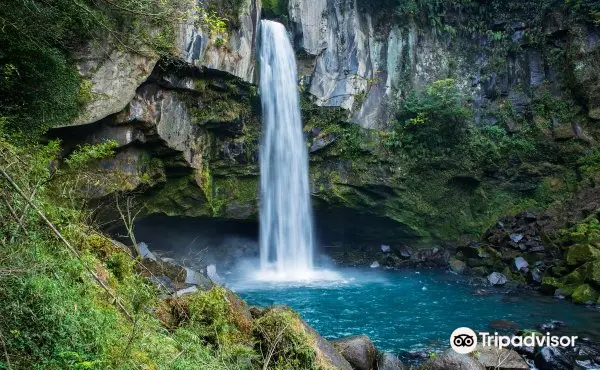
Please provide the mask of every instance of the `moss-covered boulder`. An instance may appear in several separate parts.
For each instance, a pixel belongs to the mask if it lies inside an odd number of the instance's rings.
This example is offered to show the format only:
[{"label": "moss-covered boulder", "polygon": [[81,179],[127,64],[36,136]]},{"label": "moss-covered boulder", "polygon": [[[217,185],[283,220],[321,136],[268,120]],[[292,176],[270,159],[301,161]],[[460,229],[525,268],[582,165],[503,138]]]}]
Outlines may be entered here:
[{"label": "moss-covered boulder", "polygon": [[600,250],[588,244],[577,244],[568,248],[566,260],[569,265],[579,265],[587,262],[594,259],[600,258]]},{"label": "moss-covered boulder", "polygon": [[600,295],[593,287],[588,284],[582,284],[575,289],[572,295],[573,302],[577,303],[581,303],[596,302],[600,296]]},{"label": "moss-covered boulder", "polygon": [[558,278],[553,277],[549,276],[547,276],[543,278],[541,286],[541,290],[546,293],[548,294],[552,294],[558,289],[562,286]]}]

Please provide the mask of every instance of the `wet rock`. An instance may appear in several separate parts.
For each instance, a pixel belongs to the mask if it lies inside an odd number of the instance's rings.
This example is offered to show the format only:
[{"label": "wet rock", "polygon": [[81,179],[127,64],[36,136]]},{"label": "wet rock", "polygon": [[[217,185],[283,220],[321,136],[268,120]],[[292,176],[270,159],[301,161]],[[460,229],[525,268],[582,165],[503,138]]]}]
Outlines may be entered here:
[{"label": "wet rock", "polygon": [[377,365],[377,370],[405,370],[406,368],[397,356],[389,353],[383,353],[378,360]]},{"label": "wet rock", "polygon": [[413,253],[413,251],[410,247],[404,246],[400,248],[400,256],[403,258],[410,258]]},{"label": "wet rock", "polygon": [[543,347],[538,353],[535,357],[534,361],[536,366],[540,370],[569,370],[573,369],[574,361],[573,355],[566,349],[561,348],[557,347]]},{"label": "wet rock", "polygon": [[449,262],[450,269],[454,272],[460,274],[461,274],[465,271],[466,267],[466,263],[462,261],[455,258],[451,258]]},{"label": "wet rock", "polygon": [[521,370],[519,369],[527,370],[529,367],[523,358],[515,351],[507,348],[487,347],[478,344],[475,351],[470,354],[488,369],[505,370]]},{"label": "wet rock", "polygon": [[541,283],[543,278],[543,274],[542,273],[539,269],[536,268],[531,271],[531,280],[536,283]]},{"label": "wet rock", "polygon": [[371,263],[370,267],[373,268],[379,268],[380,266],[379,262],[377,261],[373,261],[375,262]]},{"label": "wet rock", "polygon": [[381,247],[380,247],[382,252],[385,253],[389,253],[391,251],[391,247],[388,245],[381,245]]},{"label": "wet rock", "polygon": [[545,332],[546,331],[552,331],[565,326],[565,322],[557,320],[552,320],[552,321],[542,324],[539,327],[540,330]]},{"label": "wet rock", "polygon": [[138,243],[138,250],[142,259],[148,258],[149,259],[156,261],[157,259],[155,255],[150,251],[148,246],[145,242],[142,242]]},{"label": "wet rock", "polygon": [[515,266],[518,272],[519,271],[528,272],[529,268],[529,264],[524,258],[519,256],[520,257],[515,258]]},{"label": "wet rock", "polygon": [[423,364],[422,369],[433,370],[485,370],[484,365],[470,356],[458,353],[451,349],[449,349],[441,354],[427,361]]},{"label": "wet rock", "polygon": [[371,370],[376,365],[377,357],[377,351],[374,345],[368,336],[360,335],[336,340],[332,341],[333,345],[352,366],[355,370]]},{"label": "wet rock", "polygon": [[489,275],[488,275],[487,279],[490,284],[495,286],[499,285],[503,285],[507,283],[508,279],[507,280],[506,276],[501,273],[497,272],[494,272]]},{"label": "wet rock", "polygon": [[509,236],[512,242],[513,241],[515,243],[519,243],[523,238],[524,236],[521,234],[510,234],[510,236]]}]

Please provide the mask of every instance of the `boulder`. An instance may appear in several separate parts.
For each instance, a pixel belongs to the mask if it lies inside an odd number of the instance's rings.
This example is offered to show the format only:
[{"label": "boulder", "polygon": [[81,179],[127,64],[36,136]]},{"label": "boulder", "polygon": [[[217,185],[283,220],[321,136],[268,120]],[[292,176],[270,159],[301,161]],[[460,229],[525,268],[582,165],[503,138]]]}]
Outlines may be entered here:
[{"label": "boulder", "polygon": [[485,367],[479,362],[473,358],[467,355],[458,353],[451,349],[449,349],[437,356],[426,361],[421,368],[428,370],[485,370]]},{"label": "boulder", "polygon": [[588,244],[577,244],[568,248],[566,260],[569,265],[579,265],[598,258],[600,257],[600,250]]},{"label": "boulder", "polygon": [[572,294],[572,298],[573,302],[578,303],[595,303],[598,299],[600,295],[594,288],[587,284],[582,284],[577,287]]},{"label": "boulder", "polygon": [[112,47],[117,43],[107,42],[91,42],[74,56],[79,74],[86,83],[90,97],[83,105],[80,115],[72,123],[66,122],[65,125],[83,125],[97,121],[122,110],[126,107],[136,94],[136,90],[150,75],[159,57],[145,49],[140,52],[131,52],[119,47]]},{"label": "boulder", "polygon": [[523,358],[518,353],[511,349],[494,347],[485,347],[481,345],[478,345],[475,350],[470,355],[478,361],[488,369],[501,370],[527,370],[529,367]]},{"label": "boulder", "polygon": [[379,262],[378,261],[374,261],[370,266],[372,268],[379,268],[380,266]]},{"label": "boulder", "polygon": [[520,257],[516,257],[514,262],[517,270],[518,271],[528,272],[529,268],[529,264],[523,257],[519,256]]},{"label": "boulder", "polygon": [[498,272],[494,272],[487,276],[487,278],[488,282],[492,285],[502,285],[506,284],[508,280],[504,274]]},{"label": "boulder", "polygon": [[460,274],[461,274],[465,271],[466,267],[466,263],[462,261],[455,258],[451,258],[449,262],[450,269],[454,272]]},{"label": "boulder", "polygon": [[381,251],[384,253],[389,253],[391,251],[391,247],[388,245],[381,245]]},{"label": "boulder", "polygon": [[539,370],[570,370],[574,368],[574,359],[571,353],[566,349],[555,347],[543,347],[534,358],[534,362],[536,366]]},{"label": "boulder", "polygon": [[307,332],[315,339],[314,343],[317,351],[317,355],[329,364],[335,369],[344,370],[351,370],[353,369],[351,365],[340,353],[332,343],[324,338],[315,330],[307,324],[307,323],[300,319],[301,322]]},{"label": "boulder", "polygon": [[374,345],[368,336],[363,335],[359,335],[332,341],[333,345],[351,365],[355,370],[371,370],[376,366],[377,358],[377,351]]},{"label": "boulder", "polygon": [[389,353],[383,353],[378,360],[377,365],[377,370],[405,370],[406,368],[397,356]]}]

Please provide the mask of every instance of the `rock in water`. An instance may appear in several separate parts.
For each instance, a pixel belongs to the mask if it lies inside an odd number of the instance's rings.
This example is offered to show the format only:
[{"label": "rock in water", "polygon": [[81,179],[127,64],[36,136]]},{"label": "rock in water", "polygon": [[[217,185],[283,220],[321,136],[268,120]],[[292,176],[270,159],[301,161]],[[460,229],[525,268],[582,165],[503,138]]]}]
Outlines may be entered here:
[{"label": "rock in water", "polygon": [[378,261],[374,261],[370,266],[372,268],[379,268],[380,266],[379,262]]},{"label": "rock in water", "polygon": [[507,280],[506,276],[501,273],[497,272],[492,272],[487,278],[488,282],[492,285],[502,285],[506,284],[508,280]]},{"label": "rock in water", "polygon": [[352,366],[355,370],[370,370],[375,367],[377,359],[377,351],[374,345],[368,336],[362,335],[356,336],[331,341],[335,347]]},{"label": "rock in water", "polygon": [[405,370],[406,368],[397,356],[389,353],[383,353],[377,363],[377,370]]},{"label": "rock in water", "polygon": [[470,354],[488,369],[505,370],[528,370],[529,367],[523,358],[519,354],[512,350],[505,348],[489,347],[485,347],[478,345],[475,350],[475,351]]},{"label": "rock in water", "polygon": [[572,355],[565,349],[558,348],[554,347],[543,347],[538,353],[535,357],[534,361],[536,366],[540,370],[570,370],[574,368],[574,359]]},{"label": "rock in water", "polygon": [[449,262],[450,269],[454,272],[458,274],[462,274],[466,268],[466,263],[462,261],[455,258],[451,258]]},{"label": "rock in water", "polygon": [[486,369],[481,363],[467,355],[460,354],[451,349],[449,349],[441,354],[425,362],[421,368],[429,370],[484,370]]}]

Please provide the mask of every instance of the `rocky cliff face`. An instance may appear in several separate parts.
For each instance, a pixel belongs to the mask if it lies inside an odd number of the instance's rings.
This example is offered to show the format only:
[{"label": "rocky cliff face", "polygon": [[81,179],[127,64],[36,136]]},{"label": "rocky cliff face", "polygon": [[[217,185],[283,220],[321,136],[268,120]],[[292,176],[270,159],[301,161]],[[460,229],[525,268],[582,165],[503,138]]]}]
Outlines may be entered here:
[{"label": "rocky cliff face", "polygon": [[487,108],[502,97],[506,97],[522,112],[529,108],[535,90],[547,82],[555,90],[576,89],[590,118],[597,119],[599,79],[597,62],[599,35],[598,27],[590,24],[573,24],[568,15],[559,11],[533,15],[525,13],[499,14],[486,25],[488,32],[481,33],[471,29],[461,35],[460,23],[466,23],[469,16],[469,7],[444,10],[444,25],[423,25],[418,16],[377,22],[373,20],[372,11],[393,13],[395,9],[376,9],[377,5],[371,7],[358,0],[330,1],[292,0],[290,4],[290,22],[296,46],[301,53],[301,72],[311,94],[315,96],[317,104],[324,106],[339,106],[351,111],[351,118],[365,128],[381,128],[387,125],[395,103],[404,97],[413,89],[419,89],[437,80],[450,77],[455,79],[465,95],[471,97],[479,123],[493,123],[495,117],[487,114]]},{"label": "rocky cliff face", "polygon": [[[512,12],[495,11],[492,18],[481,15],[485,8],[454,7],[444,10],[443,19],[422,10],[397,16],[393,10],[357,0],[290,0],[288,24],[298,53],[306,136],[311,153],[311,175],[314,199],[319,213],[352,215],[351,220],[361,220],[363,232],[392,239],[443,238],[480,230],[499,212],[507,212],[518,202],[525,203],[548,191],[561,192],[576,173],[557,153],[527,159],[515,152],[497,159],[486,158],[489,147],[504,145],[497,141],[469,143],[473,148],[454,156],[453,149],[415,159],[414,152],[394,144],[393,135],[399,107],[413,92],[423,90],[440,80],[453,80],[476,126],[520,137],[535,127],[537,145],[557,146],[571,154],[588,150],[595,137],[594,119],[598,119],[600,28],[563,12],[543,12],[543,16],[530,19],[527,6]],[[241,0],[236,26],[215,32],[190,19],[180,25],[174,52],[176,61],[157,60],[156,56],[125,53],[107,42],[104,48],[79,59],[79,69],[89,82],[92,99],[74,125],[89,124],[78,130],[77,141],[97,142],[116,138],[123,153],[115,163],[104,162],[105,168],[123,167],[123,158],[134,158],[124,172],[126,189],[144,193],[148,213],[245,219],[256,217],[258,193],[258,145],[260,133],[260,111],[255,83],[256,43],[261,8],[259,0]],[[56,134],[68,138],[75,128],[66,128]],[[111,192],[108,188],[95,194],[100,197]],[[481,22],[470,29],[472,17]],[[344,228],[339,224],[330,224],[331,229]]]}]

